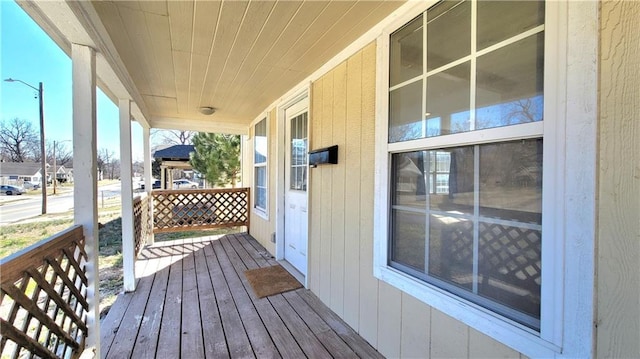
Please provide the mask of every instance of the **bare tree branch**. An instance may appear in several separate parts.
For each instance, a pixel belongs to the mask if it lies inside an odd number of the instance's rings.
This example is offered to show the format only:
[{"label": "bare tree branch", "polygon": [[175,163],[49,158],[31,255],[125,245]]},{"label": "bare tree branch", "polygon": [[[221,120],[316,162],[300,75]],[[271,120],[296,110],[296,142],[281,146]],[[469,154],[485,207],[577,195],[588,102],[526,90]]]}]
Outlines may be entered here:
[{"label": "bare tree branch", "polygon": [[0,125],[0,146],[3,156],[7,157],[14,162],[23,162],[30,159],[34,159],[34,153],[38,153],[39,140],[38,135],[36,130],[29,121],[24,119],[15,118],[9,121],[3,121]]}]

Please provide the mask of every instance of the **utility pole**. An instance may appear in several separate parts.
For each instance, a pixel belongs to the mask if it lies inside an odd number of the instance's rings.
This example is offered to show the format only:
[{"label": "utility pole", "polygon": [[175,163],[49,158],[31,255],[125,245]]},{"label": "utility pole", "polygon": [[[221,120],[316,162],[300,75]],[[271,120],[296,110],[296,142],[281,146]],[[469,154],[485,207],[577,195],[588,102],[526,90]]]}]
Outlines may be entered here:
[{"label": "utility pole", "polygon": [[37,91],[38,91],[39,105],[40,138],[41,165],[42,187],[41,185],[42,197],[42,214],[47,214],[47,191],[46,187],[47,183],[46,168],[45,136],[44,123],[43,93],[43,83],[39,82],[38,88],[35,87],[21,80],[17,79],[8,78],[3,81],[10,82],[18,82],[23,84]]}]

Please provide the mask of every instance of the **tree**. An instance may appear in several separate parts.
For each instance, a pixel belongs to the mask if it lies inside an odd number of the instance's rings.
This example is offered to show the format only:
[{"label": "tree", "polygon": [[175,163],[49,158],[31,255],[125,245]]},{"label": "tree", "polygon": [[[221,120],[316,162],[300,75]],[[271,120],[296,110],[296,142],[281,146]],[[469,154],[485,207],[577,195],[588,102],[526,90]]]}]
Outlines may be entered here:
[{"label": "tree", "polygon": [[156,157],[152,163],[152,176],[156,178],[160,178],[161,176],[161,160],[157,158]]},{"label": "tree", "polygon": [[[73,154],[71,150],[70,151],[65,142],[56,142],[56,147],[55,151],[56,163],[57,166],[61,166],[66,165],[71,162],[73,158]],[[53,141],[46,141],[46,157],[47,163],[52,164],[53,162],[54,150],[54,146]],[[40,156],[39,151],[35,157],[36,162],[40,160]]]},{"label": "tree", "polygon": [[97,165],[100,179],[103,179],[104,174],[109,168],[112,162],[114,155],[114,153],[106,148],[101,148],[97,154]]},{"label": "tree", "polygon": [[15,118],[9,121],[3,121],[0,125],[0,148],[4,156],[14,162],[23,162],[27,160],[34,159],[34,153],[38,153],[39,145],[39,136],[36,130],[29,121],[24,119]]},{"label": "tree", "polygon": [[191,144],[194,135],[198,133],[193,131],[175,130],[153,130],[152,136],[156,137],[160,137],[160,141],[164,144],[173,144],[182,145]]},{"label": "tree", "polygon": [[240,136],[234,135],[202,133],[197,133],[193,138],[195,152],[191,154],[190,162],[193,168],[202,174],[208,182],[218,186],[224,186],[230,183],[234,188],[240,172]]}]

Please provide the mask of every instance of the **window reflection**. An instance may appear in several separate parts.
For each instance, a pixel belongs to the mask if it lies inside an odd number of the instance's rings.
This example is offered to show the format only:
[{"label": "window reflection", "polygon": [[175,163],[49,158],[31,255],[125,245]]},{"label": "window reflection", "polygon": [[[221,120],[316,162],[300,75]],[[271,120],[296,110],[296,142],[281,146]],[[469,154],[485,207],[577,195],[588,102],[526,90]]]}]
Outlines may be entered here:
[{"label": "window reflection", "polygon": [[423,17],[421,15],[397,31],[391,36],[390,47],[390,80],[391,86],[393,86],[421,75],[423,71]]},{"label": "window reflection", "polygon": [[540,293],[542,184],[542,139],[523,140],[441,149],[416,151],[392,154],[391,251],[390,263],[424,278],[437,280],[456,290],[484,297],[520,313],[539,318]]},{"label": "window reflection", "polygon": [[307,138],[307,118],[308,114],[306,112],[291,119],[291,123],[290,127],[291,135],[290,178],[290,189],[306,191],[307,185],[307,151],[308,147]]},{"label": "window reflection", "polygon": [[540,33],[524,39],[478,58],[477,62],[476,113],[476,128],[481,129],[539,121],[543,120],[543,70],[544,56],[543,52],[544,34]]}]

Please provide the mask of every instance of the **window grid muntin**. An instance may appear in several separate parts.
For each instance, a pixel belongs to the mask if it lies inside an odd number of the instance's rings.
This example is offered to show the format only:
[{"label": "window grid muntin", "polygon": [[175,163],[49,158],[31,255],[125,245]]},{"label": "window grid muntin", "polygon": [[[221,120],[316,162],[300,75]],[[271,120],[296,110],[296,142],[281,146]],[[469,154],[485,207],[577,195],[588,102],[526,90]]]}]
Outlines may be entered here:
[{"label": "window grid muntin", "polygon": [[[254,189],[255,195],[252,197],[254,202],[253,207],[257,210],[266,214],[268,210],[268,169],[267,165],[268,161],[268,140],[267,117],[265,117],[254,125],[254,177]],[[264,183],[259,183],[259,172],[264,170]],[[258,153],[258,148],[264,146],[263,151],[265,153]],[[260,196],[261,192],[265,193],[263,197]]]},{"label": "window grid muntin", "polygon": [[[481,174],[480,165],[481,145],[473,145],[473,186],[474,190],[473,213],[453,213],[431,208],[431,196],[426,195],[423,207],[393,204],[396,200],[396,194],[392,192],[389,217],[391,226],[389,234],[392,239],[396,226],[392,218],[397,211],[425,215],[424,272],[420,272],[419,270],[405,263],[394,261],[395,242],[390,241],[388,248],[388,265],[397,269],[410,268],[410,274],[432,284],[450,283],[442,289],[458,288],[453,293],[517,322],[524,325],[533,330],[540,330],[540,319],[514,308],[510,307],[505,303],[483,296],[479,288],[479,262],[481,223],[499,225],[505,227],[518,228],[541,232],[543,225],[519,220],[511,220],[480,215],[480,182]],[[432,274],[429,262],[429,251],[431,247],[430,234],[431,219],[433,215],[449,218],[455,218],[472,223],[473,244],[472,279],[472,290],[465,289],[438,277],[437,274]],[[429,150],[434,153],[422,157],[427,160],[424,168],[424,177],[431,181],[433,177],[431,173],[431,161],[438,156],[438,150]],[[398,176],[391,176],[391,187],[396,192]],[[392,168],[391,174],[395,169],[396,160],[391,159]],[[483,144],[489,146],[499,143]],[[518,141],[507,141],[513,143]],[[538,258],[540,263],[542,258]]]},{"label": "window grid muntin", "polygon": [[[423,33],[423,74],[411,78],[389,88],[389,95],[394,91],[412,84],[418,81],[422,81],[423,88],[422,95],[423,99],[421,117],[420,121],[422,129],[423,139],[427,130],[426,101],[426,89],[428,77],[448,70],[467,61],[471,61],[470,86],[470,129],[463,132],[470,132],[475,131],[476,123],[476,101],[477,71],[476,64],[477,58],[484,55],[505,47],[536,34],[544,32],[546,24],[542,24],[518,34],[478,51],[476,47],[477,11],[477,4],[474,0],[471,7],[472,11],[471,22],[472,22],[471,51],[469,55],[444,65],[431,71],[427,71],[427,57],[424,53],[427,48],[427,38],[426,34],[427,28],[427,18],[426,14],[428,10],[424,12],[422,17],[423,23],[422,29]],[[394,143],[416,140],[420,139],[419,137],[399,141],[389,142],[389,144]],[[497,127],[504,127],[517,126],[518,124],[504,125]]]},{"label": "window grid muntin", "polygon": [[[307,156],[308,144],[308,113],[306,111],[293,117],[289,120],[290,132],[290,155],[289,159],[290,163],[289,176],[289,189],[296,191],[307,191],[307,166],[308,160]],[[304,149],[302,153],[298,153],[300,148]],[[297,146],[298,151],[295,150]]]},{"label": "window grid muntin", "polygon": [[[521,123],[480,129],[479,132],[487,131],[499,138],[491,139],[481,138],[470,141],[468,134],[475,132],[476,120],[476,114],[477,58],[544,31],[546,27],[544,23],[485,48],[477,52],[477,2],[472,0],[471,31],[471,54],[435,69],[427,72],[427,57],[426,53],[427,45],[427,10],[422,13],[423,25],[423,74],[388,88],[388,94],[394,91],[419,81],[423,83],[422,120],[421,118],[423,138],[415,138],[393,142],[387,141],[387,153],[389,157],[388,164],[394,163],[391,159],[392,154],[421,150],[425,150],[474,145],[474,213],[473,217],[474,233],[474,290],[472,294],[477,293],[478,259],[479,234],[478,229],[479,222],[508,224],[512,222],[493,218],[481,217],[479,213],[480,200],[479,185],[479,146],[488,143],[508,142],[514,139],[522,139],[543,138],[543,120],[531,123]],[[431,142],[434,137],[429,138],[423,135],[427,129],[426,108],[426,90],[428,77],[454,67],[467,61],[471,61],[470,102],[470,129],[462,133],[447,135],[445,140],[438,140],[436,135],[436,145]],[[540,318],[534,318],[494,301],[477,295],[472,302],[490,309],[494,307],[505,307],[497,312],[501,315],[506,315],[506,319],[515,321],[525,325],[540,335]],[[434,278],[428,275],[429,261],[428,245],[429,231],[429,214],[432,210],[425,210],[426,218],[425,273],[421,273],[420,278],[425,277]],[[395,267],[404,267],[410,272],[417,271],[398,262],[393,262],[391,253],[392,243],[390,240],[387,248],[388,254],[388,265]],[[389,206],[390,210],[404,210],[415,213],[420,211],[412,207],[393,205],[390,201]],[[513,222],[517,226],[540,230],[542,226],[520,222]],[[389,166],[390,180],[389,191],[394,185],[393,168]],[[521,128],[525,130],[523,134],[500,137],[500,133],[522,132]],[[393,223],[389,211],[389,238],[392,239]],[[467,299],[469,291],[457,295]],[[457,137],[466,139],[463,143],[455,142]],[[390,115],[387,127],[389,132],[391,128]],[[425,201],[429,209],[429,195]],[[446,286],[436,285],[440,287],[445,287],[451,285],[442,281]],[[390,193],[389,199],[393,198],[394,194]],[[541,303],[539,312],[543,312]],[[402,144],[410,141],[412,145],[408,144]],[[444,147],[442,142],[448,142]],[[486,300],[487,304],[480,304]],[[536,123],[540,125],[531,126]]]}]

